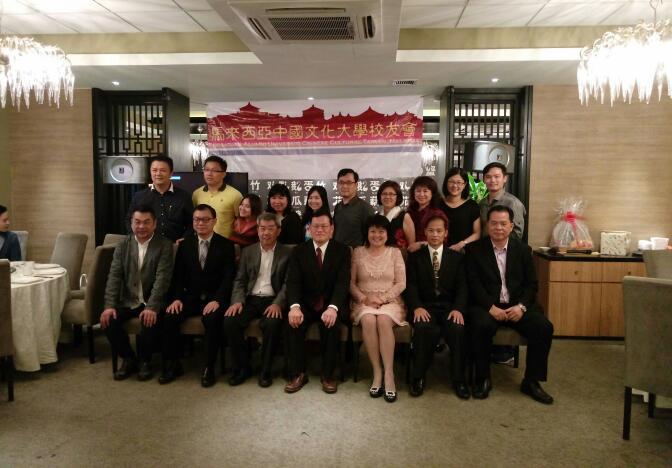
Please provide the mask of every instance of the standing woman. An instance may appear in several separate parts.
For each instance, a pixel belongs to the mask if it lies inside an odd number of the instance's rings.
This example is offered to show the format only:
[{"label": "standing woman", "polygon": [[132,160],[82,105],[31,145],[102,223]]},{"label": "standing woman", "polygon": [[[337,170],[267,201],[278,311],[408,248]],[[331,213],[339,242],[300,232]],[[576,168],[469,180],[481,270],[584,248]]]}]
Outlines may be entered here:
[{"label": "standing woman", "polygon": [[306,241],[311,238],[309,230],[311,217],[314,212],[324,207],[325,211],[330,211],[328,197],[325,187],[320,186],[312,186],[309,191],[302,218],[302,222],[305,232],[304,237]]},{"label": "standing woman", "polygon": [[275,214],[279,219],[281,223],[281,232],[278,237],[277,241],[283,244],[298,244],[304,242],[304,232],[301,220],[296,212],[291,209],[291,195],[289,189],[283,184],[278,183],[272,186],[268,194],[268,199],[266,211]]},{"label": "standing woman", "polygon": [[408,252],[414,252],[420,249],[423,245],[427,244],[425,233],[427,222],[432,216],[442,211],[440,205],[443,203],[438,192],[438,187],[436,183],[431,177],[425,176],[420,176],[415,179],[410,188],[409,193],[411,199],[409,204],[408,213],[413,223],[415,235],[415,239],[408,247]]},{"label": "standing woman", "polygon": [[261,214],[262,208],[261,200],[259,196],[255,194],[248,194],[243,197],[239,207],[239,215],[235,220],[233,224],[233,231],[229,239],[242,247],[254,244],[259,241],[257,227],[257,217]]},{"label": "standing woman", "polygon": [[415,231],[412,219],[401,207],[403,200],[403,194],[400,186],[396,181],[388,180],[380,185],[377,194],[377,201],[381,208],[377,213],[386,217],[390,223],[390,228],[389,235],[391,242],[404,251],[411,244],[415,242]]},{"label": "standing woman", "polygon": [[467,244],[481,238],[480,208],[477,203],[469,197],[469,190],[467,174],[464,170],[454,167],[447,172],[443,182],[442,191],[445,197],[444,202],[440,205],[449,220],[448,231],[448,245],[451,250],[462,252]]},{"label": "standing woman", "polygon": [[385,216],[377,214],[368,219],[366,223],[366,238],[365,245],[354,250],[352,261],[350,291],[352,297],[351,312],[352,321],[356,325],[361,323],[364,343],[373,368],[373,381],[369,392],[371,397],[376,398],[384,395],[385,401],[392,402],[396,401],[396,388],[393,369],[395,341],[393,327],[409,325],[404,319],[405,309],[401,295],[406,287],[406,277],[404,261],[399,248],[389,245],[388,238],[389,222]]}]

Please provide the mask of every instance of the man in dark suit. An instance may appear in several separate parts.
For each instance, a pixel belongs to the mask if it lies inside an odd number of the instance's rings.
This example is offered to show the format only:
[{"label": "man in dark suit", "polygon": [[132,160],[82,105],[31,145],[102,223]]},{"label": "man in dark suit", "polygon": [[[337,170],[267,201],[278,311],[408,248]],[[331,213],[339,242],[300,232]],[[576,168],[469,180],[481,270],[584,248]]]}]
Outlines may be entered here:
[{"label": "man in dark suit", "polygon": [[554,326],[545,317],[540,306],[536,301],[537,281],[530,247],[512,236],[514,215],[509,207],[497,205],[488,210],[487,220],[488,236],[468,245],[466,252],[466,266],[472,304],[470,311],[470,324],[475,363],[475,385],[472,393],[474,398],[485,399],[491,389],[489,362],[493,336],[499,326],[508,326],[523,335],[528,341],[525,376],[521,385],[521,391],[543,404],[552,404],[553,398],[541,388],[539,382],[547,379],[547,366]]},{"label": "man in dark suit", "polygon": [[[111,345],[124,360],[114,376],[114,380],[125,380],[131,373],[138,372],[138,380],[149,380],[152,376],[150,364],[153,349],[159,336],[159,315],[165,306],[166,297],[170,284],[173,267],[173,257],[172,242],[156,233],[156,217],[151,207],[141,204],[132,211],[131,226],[133,233],[120,242],[115,249],[114,255],[106,285],[105,298],[105,308],[100,317],[101,327],[105,330]],[[123,323],[135,317],[140,317],[142,330],[138,338],[138,353],[140,360],[139,373],[136,357],[130,345],[128,336],[123,327]]]},{"label": "man in dark suit", "polygon": [[213,231],[216,221],[216,211],[208,205],[200,204],[193,211],[193,228],[195,233],[189,235],[180,243],[177,251],[171,292],[172,302],[166,310],[164,321],[163,352],[164,367],[159,381],[163,384],[170,382],[183,373],[179,359],[181,350],[180,341],[180,324],[190,316],[200,316],[205,329],[206,362],[202,374],[201,383],[203,387],[212,386],[215,382],[214,365],[220,348],[223,313],[229,305],[235,271],[235,256],[233,243]]},{"label": "man in dark suit", "polygon": [[238,385],[244,382],[251,374],[248,350],[244,335],[246,329],[252,320],[260,318],[260,326],[263,332],[262,355],[262,364],[258,382],[261,387],[269,387],[272,383],[271,373],[273,356],[282,328],[283,310],[287,311],[286,294],[286,274],[292,247],[278,243],[281,225],[274,213],[262,213],[258,219],[258,234],[260,242],[243,249],[231,299],[231,305],[225,313],[224,322],[224,330],[232,353],[234,370],[229,385]]},{"label": "man in dark suit", "polygon": [[305,351],[305,335],[309,326],[318,321],[323,361],[321,379],[323,391],[334,394],[337,390],[337,383],[332,377],[335,365],[339,339],[339,316],[341,321],[347,320],[348,296],[350,278],[351,252],[349,247],[331,238],[333,231],[333,219],[327,210],[320,209],[313,213],[309,229],[312,239],[296,247],[290,259],[287,281],[287,296],[290,307],[288,315],[287,328],[290,380],[285,387],[287,394],[299,391],[308,380],[306,372]]},{"label": "man in dark suit", "polygon": [[410,316],[414,329],[413,337],[414,359],[412,369],[410,392],[411,396],[420,396],[424,390],[426,372],[431,362],[438,339],[442,334],[450,347],[451,375],[455,392],[461,399],[469,399],[470,393],[465,381],[465,363],[466,341],[465,321],[467,309],[467,288],[462,254],[449,249],[444,245],[448,232],[448,221],[443,213],[437,213],[428,220],[425,230],[427,245],[408,255],[406,299]]}]

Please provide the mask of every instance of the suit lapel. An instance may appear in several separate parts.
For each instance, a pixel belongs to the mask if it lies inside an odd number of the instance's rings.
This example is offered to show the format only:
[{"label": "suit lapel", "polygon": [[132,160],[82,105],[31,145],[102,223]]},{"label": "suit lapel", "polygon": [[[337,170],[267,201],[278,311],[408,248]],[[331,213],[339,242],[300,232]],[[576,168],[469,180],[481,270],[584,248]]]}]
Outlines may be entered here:
[{"label": "suit lapel", "polygon": [[499,268],[496,259],[492,242],[489,237],[484,243],[485,244],[484,248],[486,252],[487,261],[490,265],[490,267],[495,275],[499,284],[501,285],[501,277],[499,272]]},{"label": "suit lapel", "polygon": [[509,239],[507,247],[506,264],[505,278],[506,278],[507,285],[511,284],[510,277],[510,273],[512,270],[511,266],[514,260],[514,256],[517,255],[517,246],[515,242]]},{"label": "suit lapel", "polygon": [[[254,249],[253,254],[254,258],[250,265],[251,271],[250,270],[251,276],[256,281],[259,274],[261,263],[261,244],[258,245],[260,246],[250,247]],[[274,258],[273,262],[275,262],[275,254]]]},{"label": "suit lapel", "polygon": [[[323,253],[322,271],[324,272],[328,270],[331,265],[334,247],[333,244],[333,240],[327,245],[327,249]],[[317,266],[317,258],[314,251],[313,253],[315,260]]]}]

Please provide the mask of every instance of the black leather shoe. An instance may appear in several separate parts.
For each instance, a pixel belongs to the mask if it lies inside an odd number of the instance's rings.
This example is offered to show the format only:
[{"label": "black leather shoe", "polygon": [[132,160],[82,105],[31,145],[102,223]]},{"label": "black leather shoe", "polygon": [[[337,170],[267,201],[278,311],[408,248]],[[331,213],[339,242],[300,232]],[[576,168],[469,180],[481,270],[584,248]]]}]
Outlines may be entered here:
[{"label": "black leather shoe", "polygon": [[554,400],[552,396],[545,392],[537,381],[529,379],[524,379],[521,384],[521,392],[528,395],[538,402],[549,405],[552,404]]},{"label": "black leather shoe", "polygon": [[472,396],[476,399],[486,399],[489,395],[489,393],[492,387],[489,377],[485,379],[476,383],[472,390]]},{"label": "black leather shoe", "polygon": [[121,365],[117,371],[114,375],[114,380],[120,381],[128,378],[132,374],[138,371],[138,367],[136,359],[124,359]]},{"label": "black leather shoe", "polygon": [[151,369],[150,363],[146,361],[144,361],[140,363],[139,371],[137,377],[138,381],[145,381],[150,379],[153,377],[153,373]]},{"label": "black leather shoe", "polygon": [[369,390],[369,395],[373,398],[378,398],[383,396],[385,392],[384,388],[382,387],[377,387],[371,386]]},{"label": "black leather shoe", "polygon": [[271,386],[273,382],[270,373],[265,372],[261,372],[258,379],[258,385],[263,388],[266,388]]},{"label": "black leather shoe", "polygon": [[247,378],[250,377],[251,373],[250,369],[244,368],[234,373],[228,380],[229,385],[234,386],[240,385],[240,384],[244,383]]},{"label": "black leather shoe", "polygon": [[414,397],[418,397],[422,395],[424,391],[425,384],[424,379],[414,379],[411,384],[410,387],[409,391],[410,395]]},{"label": "black leather shoe", "polygon": [[173,361],[167,363],[164,367],[160,376],[158,380],[160,384],[167,384],[175,380],[179,376],[183,375],[183,369],[180,361]]},{"label": "black leather shoe", "polygon": [[464,399],[465,400],[469,399],[471,395],[470,391],[468,387],[464,382],[460,381],[458,382],[453,382],[453,388],[455,392],[455,393],[460,399]]},{"label": "black leather shoe", "polygon": [[214,369],[211,367],[205,367],[203,370],[201,380],[201,385],[205,388],[210,387],[214,385],[216,380],[215,377]]}]

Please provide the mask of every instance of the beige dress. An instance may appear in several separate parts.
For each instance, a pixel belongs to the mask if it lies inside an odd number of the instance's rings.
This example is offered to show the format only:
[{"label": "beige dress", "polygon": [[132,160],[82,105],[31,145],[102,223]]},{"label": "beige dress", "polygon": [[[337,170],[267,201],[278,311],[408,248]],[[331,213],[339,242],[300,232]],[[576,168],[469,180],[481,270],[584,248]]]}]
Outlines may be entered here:
[{"label": "beige dress", "polygon": [[[354,324],[358,325],[361,318],[364,314],[387,315],[398,325],[403,326],[408,324],[405,320],[406,310],[401,294],[405,290],[406,284],[405,266],[400,250],[395,247],[386,247],[382,255],[376,256],[371,255],[367,247],[359,247],[354,250],[352,258],[352,263],[350,291],[353,300],[351,306],[351,317]],[[375,308],[364,305],[365,295],[377,292],[385,303],[379,308]]]}]

